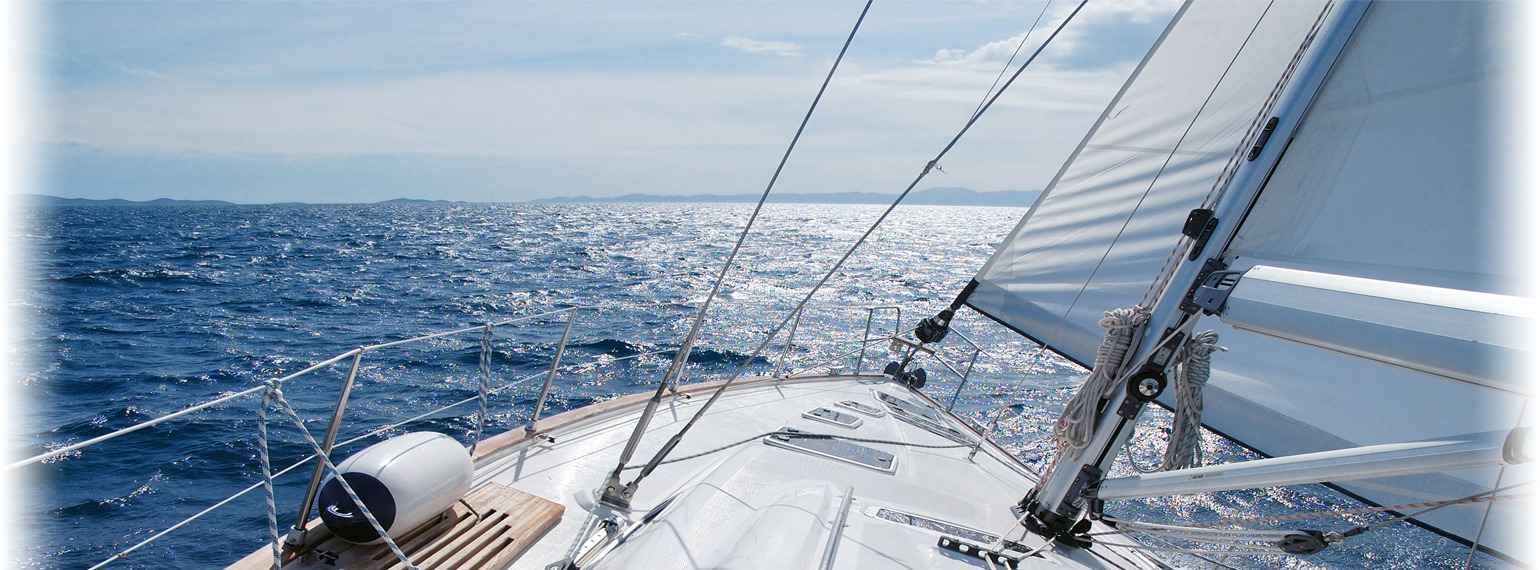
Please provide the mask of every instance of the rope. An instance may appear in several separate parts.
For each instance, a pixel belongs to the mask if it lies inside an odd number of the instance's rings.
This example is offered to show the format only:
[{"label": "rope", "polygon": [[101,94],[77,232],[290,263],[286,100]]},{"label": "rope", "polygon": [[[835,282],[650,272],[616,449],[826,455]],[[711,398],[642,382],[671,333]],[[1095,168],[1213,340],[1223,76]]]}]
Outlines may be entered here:
[{"label": "rope", "polygon": [[1053,440],[1061,450],[1082,450],[1089,446],[1094,426],[1092,422],[1101,401],[1111,396],[1118,387],[1115,381],[1118,371],[1123,367],[1128,351],[1138,331],[1147,321],[1148,314],[1139,308],[1123,308],[1104,313],[1104,318],[1099,321],[1100,326],[1108,331],[1099,347],[1092,372],[1053,426]]},{"label": "rope", "polygon": [[258,409],[259,418],[258,425],[258,446],[265,504],[273,558],[272,570],[281,570],[281,560],[280,539],[269,452],[267,424],[268,420],[268,409],[271,404],[273,393],[276,389],[276,385],[268,384],[267,389],[264,393],[262,405]]},{"label": "rope", "polygon": [[1528,481],[1474,494],[1434,505],[1409,514],[1402,515],[1373,524],[1359,526],[1342,533],[1344,538],[1358,535],[1368,531],[1377,529],[1393,523],[1419,516],[1435,510],[1462,503],[1471,502],[1480,497],[1494,496],[1498,493],[1533,483],[1533,481]]},{"label": "rope", "polygon": [[[1112,517],[1103,517],[1104,521],[1116,527],[1116,531],[1092,534],[1087,537],[1115,534],[1135,534],[1147,537],[1159,537],[1224,547],[1222,552],[1234,554],[1286,554],[1280,545],[1283,540],[1296,533],[1292,531],[1258,530],[1236,530],[1212,529],[1187,526],[1166,525],[1123,520]],[[1152,550],[1193,551],[1214,554],[1215,550],[1195,549],[1169,549],[1162,547],[1147,547]],[[1101,544],[1114,544],[1090,539]]]},{"label": "rope", "polygon": [[274,386],[270,392],[279,407],[299,429],[306,442],[310,444],[317,457],[332,474],[349,497],[359,508],[371,525],[399,560],[410,570],[421,570],[413,564],[390,536],[367,506],[359,497],[351,485],[326,455],[321,446],[310,434],[303,421],[284,398],[281,391]]},{"label": "rope", "polygon": [[[806,439],[832,439],[860,443],[888,444],[909,447],[927,449],[943,449],[968,447],[972,444],[921,444],[902,441],[865,438],[857,438],[831,434],[824,434],[779,430],[760,434],[709,450],[687,456],[670,459],[658,462],[659,466],[698,458],[723,451],[770,436],[783,435]],[[646,465],[631,465],[624,470],[642,469]]]},{"label": "rope", "polygon": [[[1113,544],[1098,541],[1091,537],[1124,534],[1140,534],[1220,545],[1236,545],[1250,549],[1266,547],[1247,541],[1272,540],[1289,535],[1292,531],[1240,530],[1217,530],[1212,527],[1246,524],[1269,524],[1295,520],[1333,516],[1345,516],[1414,509],[1421,510],[1375,523],[1358,526],[1344,532],[1327,534],[1327,542],[1341,542],[1345,539],[1401,521],[1417,517],[1432,511],[1454,505],[1530,498],[1531,494],[1497,495],[1534,482],[1523,482],[1450,500],[1413,503],[1391,506],[1336,510],[1263,517],[1250,517],[1179,526],[1121,520],[1113,517],[1103,517],[1103,520],[1115,526],[1116,530],[1089,534],[1084,536],[1100,544]],[[1280,553],[1281,549],[1275,546],[1266,550],[1226,550],[1227,553]],[[1185,549],[1149,548],[1153,550],[1185,552]],[[1192,550],[1196,552],[1213,552],[1204,550]]]},{"label": "rope", "polygon": [[1202,429],[1201,419],[1203,408],[1202,392],[1209,378],[1211,366],[1210,357],[1213,352],[1227,350],[1217,345],[1218,335],[1215,331],[1205,331],[1193,335],[1184,345],[1176,360],[1179,364],[1181,373],[1176,376],[1174,399],[1175,409],[1170,439],[1160,469],[1166,471],[1200,466],[1202,462],[1201,433]]},{"label": "rope", "polygon": [[481,440],[483,433],[483,428],[487,414],[487,406],[489,385],[491,376],[491,361],[492,343],[494,336],[492,324],[488,323],[485,327],[480,343],[478,402],[478,414],[476,419],[475,436],[469,451],[474,456],[475,449]]},{"label": "rope", "polygon": [[1119,543],[1103,541],[1093,539],[1089,542],[1110,547],[1125,548],[1148,551],[1178,553],[1195,555],[1212,554],[1223,554],[1230,555],[1245,554],[1260,555],[1275,554],[1286,554],[1279,548],[1270,546],[1254,545],[1249,544],[1244,547],[1232,547],[1221,550],[1190,548],[1181,548],[1159,547],[1135,543]]}]

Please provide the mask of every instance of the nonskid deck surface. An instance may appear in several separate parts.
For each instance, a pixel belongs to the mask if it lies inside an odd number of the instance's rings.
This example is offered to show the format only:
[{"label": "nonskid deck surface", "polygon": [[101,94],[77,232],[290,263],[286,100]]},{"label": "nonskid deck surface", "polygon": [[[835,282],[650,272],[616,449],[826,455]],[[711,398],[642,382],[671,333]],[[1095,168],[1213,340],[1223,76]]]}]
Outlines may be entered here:
[{"label": "nonskid deck surface", "polygon": [[[1023,538],[1009,508],[1030,489],[1036,478],[987,442],[971,460],[975,434],[921,394],[877,376],[740,379],[691,431],[669,457],[685,457],[746,440],[743,444],[660,467],[641,484],[632,502],[633,521],[662,504],[656,516],[591,568],[817,568],[832,547],[832,568],[981,568],[984,562],[936,546],[942,534],[989,541],[1003,533],[1032,549],[1043,543],[1036,535]],[[509,567],[539,569],[575,554],[594,523],[594,494],[612,471],[641,411],[641,396],[551,418],[541,426],[554,440],[518,437],[486,442],[478,451],[477,484],[499,483],[568,506],[560,522]],[[1020,567],[1152,568],[1156,565],[1129,549],[1098,546],[1089,551],[1052,547]],[[668,398],[654,417],[632,463],[641,465],[704,404],[710,392],[687,389],[695,394]],[[871,440],[834,442],[762,437],[785,428]],[[843,510],[845,520],[837,538],[830,531]],[[635,469],[626,471],[624,482],[635,478]]]}]

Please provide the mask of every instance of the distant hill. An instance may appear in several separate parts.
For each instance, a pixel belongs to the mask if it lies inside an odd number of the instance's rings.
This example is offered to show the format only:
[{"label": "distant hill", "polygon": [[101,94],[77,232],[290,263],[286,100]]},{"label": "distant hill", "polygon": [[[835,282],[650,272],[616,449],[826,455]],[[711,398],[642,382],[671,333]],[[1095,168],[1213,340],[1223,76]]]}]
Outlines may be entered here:
[{"label": "distant hill", "polygon": [[378,202],[375,204],[465,204],[466,202],[461,201],[439,200],[411,199],[407,198],[400,198]]},{"label": "distant hill", "polygon": [[102,200],[92,199],[64,198],[47,195],[33,194],[21,194],[13,197],[16,203],[37,206],[164,206],[168,205],[185,206],[229,206],[237,205],[231,202],[215,200],[179,200],[162,198],[148,201],[135,201],[120,199],[108,199]]},{"label": "distant hill", "polygon": [[[1008,191],[980,192],[958,187],[938,187],[913,192],[905,199],[904,204],[915,205],[995,206],[1005,207],[1030,207],[1042,191]],[[713,195],[708,194],[687,196],[670,195],[628,194],[616,197],[595,198],[586,196],[552,198],[531,200],[538,203],[601,202],[660,202],[749,203],[758,202],[759,194]],[[846,192],[821,194],[772,194],[766,201],[772,203],[876,204],[890,204],[898,195],[863,192]]]},{"label": "distant hill", "polygon": [[[913,205],[988,206],[999,207],[1030,207],[1042,191],[1006,191],[980,192],[958,187],[937,187],[913,192],[905,199],[904,204]],[[219,200],[180,200],[163,198],[145,201],[118,199],[91,199],[67,198],[37,194],[21,194],[12,196],[14,203],[33,206],[233,206],[238,204]],[[622,196],[597,198],[585,196],[552,198],[532,200],[532,203],[620,203],[631,202],[672,203],[753,203],[759,199],[759,194],[716,195],[706,194],[684,196],[680,195],[627,194]],[[771,203],[872,204],[890,204],[898,195],[863,192],[845,192],[818,194],[772,194],[767,200]],[[466,204],[462,201],[399,198],[375,203],[390,205],[446,204]],[[301,202],[285,202],[277,205],[309,205]]]},{"label": "distant hill", "polygon": [[[37,206],[207,206],[231,206],[239,204],[218,200],[180,200],[163,198],[145,201],[136,201],[121,199],[93,199],[65,198],[48,195],[34,194],[20,194],[12,197],[19,204]],[[466,202],[443,200],[430,200],[399,198],[380,202],[376,204],[463,204]],[[306,202],[282,202],[268,205],[314,205]]]}]

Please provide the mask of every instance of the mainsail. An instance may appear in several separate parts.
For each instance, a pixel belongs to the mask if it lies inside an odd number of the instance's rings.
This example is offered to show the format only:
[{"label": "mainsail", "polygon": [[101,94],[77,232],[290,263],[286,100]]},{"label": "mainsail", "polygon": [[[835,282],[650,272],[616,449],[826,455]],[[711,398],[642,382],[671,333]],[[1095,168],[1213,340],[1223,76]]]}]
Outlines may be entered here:
[{"label": "mainsail", "polygon": [[1083,365],[1091,363],[1104,333],[1097,324],[1105,310],[1139,304],[1172,248],[1187,215],[1208,194],[1313,24],[1323,12],[1323,2],[1225,2],[1185,6],[1044,193],[976,276],[977,285],[966,303]]},{"label": "mainsail", "polygon": [[[1507,74],[1500,4],[1456,2],[1377,3],[1367,8],[1311,2],[1193,4],[1186,6],[1045,193],[979,273],[967,304],[1080,363],[1091,363],[1102,334],[1096,323],[1106,310],[1153,302],[1146,295],[1176,246],[1189,210],[1204,206],[1236,155],[1254,140],[1253,126],[1299,50],[1325,10],[1331,28],[1352,31],[1342,47],[1311,46],[1310,58],[1327,75],[1318,90],[1295,90],[1310,104],[1294,130],[1274,133],[1272,145],[1287,145],[1239,229],[1222,256],[1233,271],[1263,266],[1506,300],[1505,315],[1529,316],[1531,300],[1519,298],[1520,256],[1506,245],[1511,196],[1505,173],[1501,108]],[[1523,424],[1527,394],[1496,364],[1504,380],[1471,385],[1454,375],[1379,362],[1236,328],[1207,316],[1195,330],[1216,329],[1228,351],[1214,356],[1214,372],[1205,395],[1204,424],[1269,457],[1510,429]],[[1394,505],[1463,497],[1525,480],[1518,468],[1337,482],[1338,487],[1377,504]],[[1518,553],[1525,500],[1448,507],[1419,518],[1425,525],[1500,553]],[[1449,311],[1436,300],[1397,318],[1448,319]],[[1525,351],[1514,339],[1505,352]],[[1179,295],[1189,284],[1173,283]]]}]

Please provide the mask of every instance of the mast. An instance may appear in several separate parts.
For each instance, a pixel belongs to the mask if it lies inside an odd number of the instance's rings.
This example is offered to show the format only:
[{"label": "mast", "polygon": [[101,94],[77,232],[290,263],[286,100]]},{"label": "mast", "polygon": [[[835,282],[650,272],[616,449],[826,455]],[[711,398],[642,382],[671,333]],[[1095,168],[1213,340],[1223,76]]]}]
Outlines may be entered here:
[{"label": "mast", "polygon": [[1086,510],[1099,515],[1096,492],[1118,454],[1132,436],[1138,418],[1149,402],[1160,396],[1168,383],[1164,371],[1180,343],[1191,335],[1197,310],[1188,297],[1209,274],[1224,268],[1227,260],[1219,258],[1286,148],[1292,134],[1368,6],[1366,0],[1337,5],[1310,45],[1301,45],[1304,56],[1287,87],[1271,109],[1264,108],[1264,118],[1278,118],[1274,126],[1239,144],[1254,150],[1226,175],[1232,175],[1212,209],[1193,210],[1180,262],[1158,294],[1139,344],[1116,377],[1122,384],[1098,409],[1088,447],[1064,453],[1038,486],[1022,500],[1022,506],[1027,515],[1022,524],[1043,536],[1069,538]]}]

